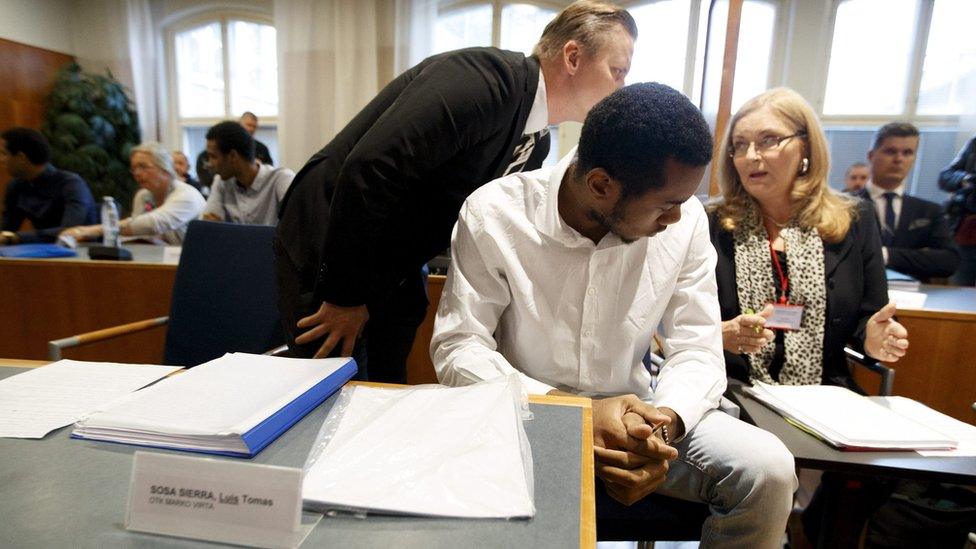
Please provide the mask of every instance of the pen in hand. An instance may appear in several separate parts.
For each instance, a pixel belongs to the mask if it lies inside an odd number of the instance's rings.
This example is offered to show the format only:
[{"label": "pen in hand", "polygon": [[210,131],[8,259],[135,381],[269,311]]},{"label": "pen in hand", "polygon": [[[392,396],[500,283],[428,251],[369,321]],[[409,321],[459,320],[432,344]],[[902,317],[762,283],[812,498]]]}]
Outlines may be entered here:
[{"label": "pen in hand", "polygon": [[[743,314],[753,315],[757,314],[756,311],[750,308],[745,308],[743,312],[745,313]],[[753,327],[753,331],[758,334],[762,333],[762,328],[758,325],[754,326]]]}]

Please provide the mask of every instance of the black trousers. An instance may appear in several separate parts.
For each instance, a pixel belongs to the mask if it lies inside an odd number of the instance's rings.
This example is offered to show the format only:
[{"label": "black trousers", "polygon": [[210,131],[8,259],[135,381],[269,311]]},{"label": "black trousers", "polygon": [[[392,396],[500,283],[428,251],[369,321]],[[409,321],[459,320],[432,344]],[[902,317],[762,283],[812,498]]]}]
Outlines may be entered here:
[{"label": "black trousers", "polygon": [[[325,338],[298,346],[294,339],[305,331],[297,328],[297,320],[315,313],[321,305],[314,297],[316,279],[320,263],[321,243],[328,229],[329,201],[324,192],[322,182],[327,176],[323,162],[302,170],[293,183],[292,193],[282,213],[275,239],[275,250],[279,308],[291,357],[313,357]],[[408,274],[392,292],[367,304],[370,318],[356,343],[353,355],[360,369],[355,379],[393,383],[406,383],[406,359],[410,352],[417,328],[423,320],[427,309],[426,270],[426,266]],[[336,348],[329,356],[338,356],[342,348]]]}]

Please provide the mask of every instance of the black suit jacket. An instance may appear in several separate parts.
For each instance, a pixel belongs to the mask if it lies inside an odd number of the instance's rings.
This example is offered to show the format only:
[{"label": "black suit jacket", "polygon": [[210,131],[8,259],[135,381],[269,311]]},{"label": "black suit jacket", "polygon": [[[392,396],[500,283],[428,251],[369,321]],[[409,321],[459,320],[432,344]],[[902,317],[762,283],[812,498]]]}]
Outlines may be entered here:
[{"label": "black suit jacket", "polygon": [[[861,201],[857,207],[857,216],[845,238],[839,243],[824,243],[825,283],[827,306],[825,321],[823,365],[823,382],[830,384],[851,386],[844,348],[847,344],[857,350],[862,351],[867,319],[888,303],[887,288],[878,224],[870,204]],[[735,273],[733,234],[720,229],[714,210],[710,214],[711,239],[718,256],[716,272],[722,321],[729,320],[742,314],[738,301]],[[745,356],[725,352],[728,376],[747,381],[749,369]]]},{"label": "black suit jacket", "polygon": [[[959,256],[954,244],[941,205],[905,194],[902,199],[902,205],[892,245],[888,247],[888,267],[924,281],[932,277],[948,277],[954,273],[959,263]],[[880,222],[875,205],[866,189],[862,189],[854,194],[869,204],[880,229]]]},{"label": "black suit jacket", "polygon": [[[277,236],[278,251],[300,272],[302,291],[312,293],[313,302],[327,302],[343,306],[382,303],[410,273],[419,271],[423,264],[449,246],[451,232],[464,199],[481,185],[502,175],[519,143],[536,94],[541,69],[536,58],[492,48],[473,48],[432,56],[393,80],[299,172],[283,202]],[[535,150],[526,169],[539,168],[549,147],[547,138]]]}]

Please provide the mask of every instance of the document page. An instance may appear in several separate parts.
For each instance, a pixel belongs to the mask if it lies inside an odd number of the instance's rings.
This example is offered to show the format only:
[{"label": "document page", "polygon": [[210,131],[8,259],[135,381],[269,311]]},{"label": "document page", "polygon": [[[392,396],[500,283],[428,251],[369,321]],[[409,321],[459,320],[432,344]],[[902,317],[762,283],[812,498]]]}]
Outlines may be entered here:
[{"label": "document page", "polygon": [[55,429],[74,423],[82,416],[103,405],[156,381],[181,368],[177,366],[168,366],[90,362],[64,360],[0,380],[0,437],[19,438],[41,438]]}]

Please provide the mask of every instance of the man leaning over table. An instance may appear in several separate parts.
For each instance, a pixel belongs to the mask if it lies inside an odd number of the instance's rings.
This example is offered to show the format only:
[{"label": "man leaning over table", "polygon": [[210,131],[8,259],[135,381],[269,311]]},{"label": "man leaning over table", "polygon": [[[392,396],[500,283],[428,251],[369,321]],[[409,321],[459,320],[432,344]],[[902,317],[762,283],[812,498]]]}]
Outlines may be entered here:
[{"label": "man leaning over table", "polygon": [[[609,496],[625,505],[636,505],[651,492],[710,504],[712,513],[703,526],[702,547],[780,547],[796,484],[792,456],[776,437],[716,410],[726,385],[714,271],[716,256],[708,237],[707,217],[694,194],[712,154],[710,131],[700,112],[680,93],[664,85],[649,83],[624,87],[596,105],[586,118],[578,148],[552,168],[510,175],[485,185],[466,200],[452,238],[453,259],[436,320],[430,352],[441,383],[463,385],[517,372],[531,394],[571,393],[592,397],[596,472]],[[666,358],[654,390],[642,360],[656,328],[662,336]],[[652,434],[652,425],[667,425],[660,438]],[[615,505],[598,495],[598,507]]]}]

